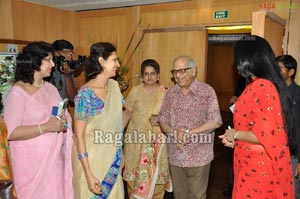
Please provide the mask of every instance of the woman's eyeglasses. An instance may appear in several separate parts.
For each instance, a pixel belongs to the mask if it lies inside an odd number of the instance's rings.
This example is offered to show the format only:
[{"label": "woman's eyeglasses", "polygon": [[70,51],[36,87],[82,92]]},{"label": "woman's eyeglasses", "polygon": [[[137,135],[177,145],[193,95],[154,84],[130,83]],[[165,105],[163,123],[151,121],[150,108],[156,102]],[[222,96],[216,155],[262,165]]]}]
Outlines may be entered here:
[{"label": "woman's eyeglasses", "polygon": [[176,70],[172,70],[169,72],[171,72],[173,76],[177,75],[177,73],[182,74],[186,73],[187,70],[192,68],[190,67],[186,68],[184,68]]}]

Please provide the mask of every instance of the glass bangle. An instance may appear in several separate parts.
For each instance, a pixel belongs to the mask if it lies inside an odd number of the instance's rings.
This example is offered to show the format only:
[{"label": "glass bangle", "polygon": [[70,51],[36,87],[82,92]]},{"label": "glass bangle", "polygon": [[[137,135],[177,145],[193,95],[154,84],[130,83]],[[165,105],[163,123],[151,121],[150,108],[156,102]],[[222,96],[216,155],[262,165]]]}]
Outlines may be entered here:
[{"label": "glass bangle", "polygon": [[86,152],[78,155],[78,159],[80,160],[84,158],[88,157],[88,153]]}]

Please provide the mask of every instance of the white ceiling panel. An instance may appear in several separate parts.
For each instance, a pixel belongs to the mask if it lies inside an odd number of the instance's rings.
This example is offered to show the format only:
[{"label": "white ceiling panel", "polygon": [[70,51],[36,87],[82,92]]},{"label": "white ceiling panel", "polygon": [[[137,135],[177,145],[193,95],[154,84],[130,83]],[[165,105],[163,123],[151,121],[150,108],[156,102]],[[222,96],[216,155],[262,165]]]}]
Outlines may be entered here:
[{"label": "white ceiling panel", "polygon": [[24,1],[43,5],[71,11],[82,11],[89,10],[104,9],[111,8],[124,7],[141,5],[152,4],[183,1],[189,1],[187,0],[86,0],[88,1],[80,0],[22,0]]}]

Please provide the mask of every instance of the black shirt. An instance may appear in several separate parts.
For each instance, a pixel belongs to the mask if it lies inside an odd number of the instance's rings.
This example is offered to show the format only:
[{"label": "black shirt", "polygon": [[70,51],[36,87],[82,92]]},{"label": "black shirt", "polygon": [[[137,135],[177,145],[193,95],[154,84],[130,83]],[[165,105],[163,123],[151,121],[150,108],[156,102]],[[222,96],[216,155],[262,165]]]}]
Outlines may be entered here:
[{"label": "black shirt", "polygon": [[[293,111],[296,121],[295,119],[296,129],[298,131],[298,135],[300,138],[300,86],[298,85],[293,81],[289,87],[288,88],[289,91],[291,96],[292,102],[292,108],[291,110]],[[300,148],[300,143],[298,143],[298,153],[296,150],[295,152],[291,151],[292,155],[298,155],[300,161],[300,152],[299,154]]]}]

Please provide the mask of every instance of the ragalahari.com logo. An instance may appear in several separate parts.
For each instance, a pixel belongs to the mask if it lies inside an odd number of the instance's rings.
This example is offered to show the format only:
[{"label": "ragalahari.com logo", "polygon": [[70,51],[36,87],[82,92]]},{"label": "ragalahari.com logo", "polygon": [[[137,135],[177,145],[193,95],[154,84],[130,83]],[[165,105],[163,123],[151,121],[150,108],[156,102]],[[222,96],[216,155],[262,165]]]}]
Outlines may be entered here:
[{"label": "ragalahari.com logo", "polygon": [[295,3],[279,2],[260,2],[258,5],[259,9],[270,10],[281,9],[294,10],[298,8],[300,8],[300,4],[299,3]]}]

